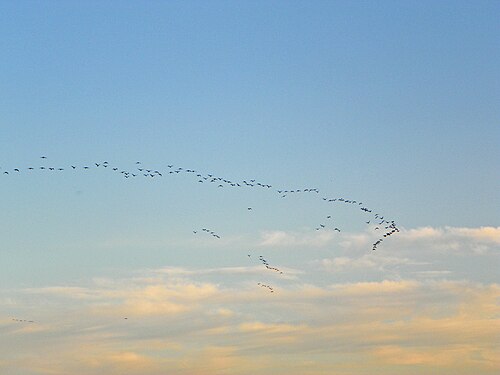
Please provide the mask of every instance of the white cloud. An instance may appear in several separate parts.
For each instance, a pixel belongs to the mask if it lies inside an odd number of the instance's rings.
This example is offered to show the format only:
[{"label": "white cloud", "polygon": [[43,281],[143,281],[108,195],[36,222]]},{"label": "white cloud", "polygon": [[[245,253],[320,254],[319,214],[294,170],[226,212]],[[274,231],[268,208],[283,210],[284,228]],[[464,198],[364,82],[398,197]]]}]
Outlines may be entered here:
[{"label": "white cloud", "polygon": [[403,257],[390,256],[380,253],[371,252],[356,258],[345,256],[321,259],[323,260],[312,262],[326,270],[332,272],[340,272],[371,269],[381,271],[386,271],[392,267],[396,267],[402,265],[420,265],[429,264],[426,262],[421,262]]},{"label": "white cloud", "polygon": [[262,238],[259,244],[260,246],[271,247],[298,247],[302,246],[313,247],[323,247],[333,242],[335,238],[339,236],[337,233],[329,230],[313,231],[294,232],[286,231],[268,231],[262,233]]},{"label": "white cloud", "polygon": [[445,240],[453,243],[453,241],[466,241],[489,245],[496,245],[500,244],[500,227],[484,227],[476,228],[454,227],[445,226],[447,227],[439,228],[425,227],[407,230],[402,230],[399,237],[403,239],[412,241],[425,240],[437,240],[441,241]]}]

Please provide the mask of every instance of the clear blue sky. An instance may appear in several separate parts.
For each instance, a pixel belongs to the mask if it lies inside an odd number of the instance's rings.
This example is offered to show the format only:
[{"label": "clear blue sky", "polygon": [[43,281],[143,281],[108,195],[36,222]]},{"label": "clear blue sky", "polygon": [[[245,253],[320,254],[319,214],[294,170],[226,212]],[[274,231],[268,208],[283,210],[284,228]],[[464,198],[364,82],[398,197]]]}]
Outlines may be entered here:
[{"label": "clear blue sky", "polygon": [[47,152],[54,159],[65,161],[112,159],[125,162],[143,158],[159,168],[169,161],[230,175],[253,175],[284,185],[307,181],[338,192],[358,196],[387,208],[408,225],[436,224],[487,225],[498,223],[498,196],[499,92],[497,2],[313,2],[290,2],[285,6],[277,2],[250,2],[63,2],[2,2],[1,7],[1,97],[2,123],[1,152],[2,167],[28,162]]},{"label": "clear blue sky", "polygon": [[[293,288],[312,293],[331,293],[327,286],[337,283],[371,291],[363,282],[379,283],[380,290],[407,290],[439,296],[449,283],[437,291],[425,281],[438,275],[450,280],[485,283],[489,297],[497,275],[500,216],[500,74],[499,1],[166,1],[162,2],[102,1],[1,1],[0,10],[0,180],[2,243],[0,247],[0,298],[7,315],[0,315],[0,335],[12,315],[37,311],[35,302],[15,299],[29,288],[84,286],[97,295],[108,295],[111,283],[136,291],[136,278],[152,280],[159,274],[182,280],[170,286],[172,293],[205,293],[206,284],[217,290],[241,282],[247,292],[259,260],[246,265],[248,252],[266,252],[292,275],[281,284],[285,302]],[[321,197],[344,197],[358,200],[396,222],[404,233],[381,246],[380,258],[371,258],[370,247],[375,235],[363,212],[342,205],[326,206]],[[254,179],[273,185],[272,189],[221,188],[185,173],[169,175],[169,164],[238,181]],[[222,296],[218,312],[241,317],[239,329],[261,329],[244,319],[270,324],[280,307],[263,315]],[[50,335],[55,303],[45,289],[37,291]],[[163,177],[124,179],[119,170],[136,171],[137,163],[163,173]],[[373,352],[391,374],[389,357],[406,358],[401,350],[387,344]],[[275,190],[317,188],[321,192],[282,197]],[[141,353],[131,349],[121,354],[126,362],[150,358],[151,353]],[[205,227],[221,232],[222,241],[192,233]],[[334,372],[326,357],[318,358],[318,371]],[[275,368],[256,369],[240,363],[251,374],[277,373]],[[44,374],[42,364],[36,366],[13,374]],[[334,222],[323,231],[314,230],[329,214]],[[423,348],[419,358],[432,368],[431,356]],[[135,302],[107,300],[101,301],[131,307]],[[219,339],[207,340],[208,357]],[[64,171],[39,171],[39,167],[64,167]],[[311,313],[302,322],[307,325],[318,317]],[[109,160],[109,170],[93,165]],[[15,355],[0,357],[9,366]],[[77,370],[61,365],[61,374]],[[354,351],[358,362],[368,354]],[[107,277],[106,288],[94,280]],[[281,356],[268,359],[279,367]],[[68,312],[77,306],[65,300]],[[187,357],[200,354],[191,348]],[[342,235],[332,229],[342,227]]]}]

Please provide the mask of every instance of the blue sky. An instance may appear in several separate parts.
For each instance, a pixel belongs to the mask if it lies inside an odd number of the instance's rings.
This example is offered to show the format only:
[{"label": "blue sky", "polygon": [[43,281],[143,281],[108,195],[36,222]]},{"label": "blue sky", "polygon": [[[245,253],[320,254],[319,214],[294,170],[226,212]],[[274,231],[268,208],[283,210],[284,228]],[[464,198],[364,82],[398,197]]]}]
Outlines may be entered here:
[{"label": "blue sky", "polygon": [[[487,326],[498,327],[498,277],[500,234],[500,169],[498,1],[271,2],[267,1],[67,2],[0,2],[0,178],[2,243],[0,258],[0,369],[12,374],[126,374],[156,374],[167,368],[178,374],[233,373],[249,374],[292,373],[293,364],[298,374],[364,374],[377,365],[384,374],[410,374],[437,368],[444,374],[495,373],[500,366]],[[371,253],[371,244],[379,237],[374,218],[350,204],[324,202],[333,197],[356,200],[396,223],[400,231]],[[236,188],[200,180],[195,174],[220,176],[230,181],[257,180],[273,188]],[[114,314],[136,317],[130,329],[109,323]],[[166,324],[180,327],[166,350],[158,340],[173,334],[158,328]],[[456,328],[444,333],[444,341],[432,341],[429,336],[443,323]],[[479,333],[458,344],[459,331],[474,325]],[[283,276],[267,272],[258,255],[285,271]],[[277,299],[270,299],[256,283],[274,285]],[[26,316],[35,320],[35,326],[15,325],[11,319]],[[281,196],[276,190],[307,189],[320,191]],[[138,166],[161,172],[153,178],[138,174]],[[427,338],[413,341],[386,339],[397,334]],[[373,331],[373,346],[363,347],[361,337]],[[256,368],[250,359],[256,353],[266,359]],[[386,302],[387,310],[370,309],[377,300]],[[330,346],[334,337],[346,339],[344,347]],[[325,344],[322,352],[314,342],[320,331]],[[220,241],[200,229],[208,228],[222,235]],[[16,345],[29,348],[24,358],[15,352]],[[331,299],[343,300],[345,310],[337,310]],[[295,362],[285,359],[289,350],[298,353]],[[54,353],[40,344],[50,337]],[[57,364],[50,365],[58,350],[64,352]],[[283,351],[266,348],[275,339]],[[168,174],[179,167],[198,171]],[[146,344],[158,349],[158,353],[140,350]],[[364,317],[352,313],[361,307],[368,309]],[[184,364],[194,358],[201,358],[193,368]],[[297,307],[296,314],[287,315],[287,305]],[[400,293],[407,293],[414,299],[400,301]],[[39,170],[40,166],[65,169],[61,171]],[[77,320],[80,315],[92,317],[85,324]],[[479,305],[478,311],[466,310],[470,303]],[[125,179],[122,170],[139,176]],[[206,321],[189,327],[195,317]],[[198,348],[187,343],[199,338]]]}]

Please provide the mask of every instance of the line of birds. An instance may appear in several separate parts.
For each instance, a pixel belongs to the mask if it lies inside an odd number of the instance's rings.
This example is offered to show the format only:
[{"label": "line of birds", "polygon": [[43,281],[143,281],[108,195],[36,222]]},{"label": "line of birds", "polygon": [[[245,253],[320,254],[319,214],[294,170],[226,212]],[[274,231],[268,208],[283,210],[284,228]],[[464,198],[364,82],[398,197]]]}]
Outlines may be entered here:
[{"label": "line of birds", "polygon": [[274,293],[274,288],[266,284],[265,284],[258,282],[257,285],[262,286],[260,287],[266,288],[271,292],[269,293]]},{"label": "line of birds", "polygon": [[[12,172],[20,173],[24,170],[32,171],[36,170],[49,171],[63,171],[69,169],[74,170],[81,169],[88,170],[92,168],[108,168],[123,175],[124,178],[142,177],[141,176],[153,178],[154,177],[161,177],[165,174],[169,175],[173,175],[181,173],[194,174],[198,179],[198,183],[203,183],[207,182],[215,184],[219,187],[229,186],[232,187],[241,187],[245,186],[252,187],[258,187],[270,189],[271,185],[260,182],[255,179],[245,180],[238,182],[217,176],[211,173],[203,173],[190,168],[178,167],[171,164],[167,164],[167,172],[161,172],[152,168],[144,167],[140,161],[136,161],[136,170],[125,170],[112,165],[107,161],[103,161],[87,164],[83,166],[71,165],[64,167],[57,167],[51,166],[49,167],[44,165],[36,167],[32,166],[25,168],[15,168],[3,171],[3,174],[8,175]],[[39,157],[45,161],[48,160],[46,156]]]},{"label": "line of birds", "polygon": [[315,188],[306,188],[304,189],[286,190],[277,190],[277,193],[281,195],[282,199],[283,198],[287,197],[288,194],[303,193],[319,193],[319,190]]},{"label": "line of birds", "polygon": [[[269,262],[261,255],[258,258],[259,261],[264,265],[266,269],[276,272],[280,273],[278,274],[283,274],[283,271],[276,267],[270,266]],[[269,286],[270,285],[264,284],[259,282],[258,285],[261,285],[259,286],[264,287],[270,290],[270,292],[274,292],[274,291],[273,287]],[[252,256],[251,254],[247,254],[248,258],[252,258]]]},{"label": "line of birds", "polygon": [[[61,172],[67,170],[74,170],[107,169],[121,175],[125,178],[135,178],[140,177],[155,178],[162,177],[165,175],[190,174],[197,178],[197,183],[209,183],[215,185],[219,188],[228,187],[242,188],[243,187],[258,187],[267,189],[271,189],[272,185],[260,182],[255,179],[243,180],[238,182],[209,173],[203,173],[194,169],[181,167],[168,164],[166,171],[162,171],[144,166],[142,162],[136,160],[134,169],[123,169],[112,165],[107,161],[96,162],[81,166],[71,164],[65,167],[46,166],[48,159],[46,156],[41,156],[44,165],[38,167],[16,168],[3,171],[2,175],[16,174],[26,170],[30,172],[37,170],[44,171],[54,171]],[[323,197],[322,200],[328,203],[339,203],[357,206],[363,212],[371,215],[371,218],[365,223],[373,226],[373,230],[385,229],[385,233],[372,244],[372,250],[376,250],[383,240],[400,231],[393,220],[388,220],[378,213],[375,213],[361,202],[353,199],[348,199],[343,197],[335,198]],[[315,188],[307,188],[303,189],[280,189],[275,191],[283,198],[289,195],[309,193],[319,194],[319,189]],[[330,224],[333,222],[331,214],[314,229],[318,231],[326,229],[331,229],[338,232],[342,231],[336,226]],[[267,269],[277,272],[284,273],[277,268],[270,266],[266,259],[260,256],[259,261],[266,266]],[[214,231],[206,228],[200,230],[216,238],[220,239],[221,235]],[[265,287],[273,291],[271,287],[265,284],[258,284]],[[251,211],[253,207],[247,207],[247,211]],[[193,234],[197,234],[199,230],[193,230]]]},{"label": "line of birds", "polygon": [[[254,179],[237,182],[221,177],[218,177],[210,173],[202,173],[190,168],[177,167],[172,164],[168,164],[168,174],[177,174],[181,173],[196,174],[199,183],[209,182],[215,184],[219,187],[229,186],[234,187],[240,187],[244,186],[270,188],[273,186],[257,181]],[[156,177],[162,177],[163,173],[156,169],[144,167],[140,161],[135,162],[137,171],[131,171],[112,166],[106,161],[92,163],[79,168],[74,164],[66,168],[62,167],[51,167],[41,166],[37,169],[51,171],[63,171],[70,168],[73,170],[80,169],[87,170],[94,166],[97,168],[108,168],[123,175],[124,178],[138,177],[142,176],[151,178]],[[372,213],[372,210],[363,206],[363,203],[352,199],[341,198],[331,198],[323,197],[322,200],[330,203],[335,202],[358,205],[363,212]],[[287,190],[281,189],[276,192],[285,198],[288,194],[303,193],[319,193],[319,189],[315,188]],[[399,231],[393,221],[380,221],[379,226],[385,223],[394,225],[382,238],[383,239]],[[314,229],[318,230],[327,229],[326,223],[322,223]],[[21,168],[15,168],[11,171],[21,173]],[[382,242],[378,239],[374,244],[376,248]],[[340,232],[339,227],[333,227],[334,231]],[[33,171],[36,167],[28,167],[27,170]],[[379,215],[382,220],[384,219],[379,214],[375,214],[375,220]],[[46,161],[46,155],[39,158]],[[3,174],[9,174],[9,171],[4,171]],[[374,231],[381,228],[375,227]],[[327,219],[332,218],[329,215]],[[365,223],[369,224],[370,220]],[[250,206],[247,210],[251,210]]]},{"label": "line of birds", "polygon": [[281,274],[283,274],[283,272],[279,269],[275,267],[271,267],[266,259],[261,255],[259,257],[260,262],[261,260],[262,264],[264,264],[267,269],[277,272]]},{"label": "line of birds", "polygon": [[22,319],[12,318],[12,322],[13,321],[20,323],[35,323],[35,321],[31,320]]},{"label": "line of birds", "polygon": [[[206,228],[202,228],[201,231],[204,232],[205,232],[216,238],[220,239],[221,237],[220,235],[216,233],[212,230]],[[195,230],[194,229],[193,233],[196,234],[199,232]]]}]

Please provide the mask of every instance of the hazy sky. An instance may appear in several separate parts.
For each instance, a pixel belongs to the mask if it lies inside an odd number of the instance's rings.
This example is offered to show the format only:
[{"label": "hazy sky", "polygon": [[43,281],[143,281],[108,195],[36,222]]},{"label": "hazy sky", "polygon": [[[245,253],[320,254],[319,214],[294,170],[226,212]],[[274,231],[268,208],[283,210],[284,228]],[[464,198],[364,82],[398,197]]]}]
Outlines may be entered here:
[{"label": "hazy sky", "polygon": [[[184,1],[154,2],[98,1],[76,2],[1,1],[0,6],[0,228],[0,373],[11,375],[165,375],[233,375],[498,374],[500,370],[500,150],[500,84],[499,3],[495,1]],[[393,222],[399,231],[384,238]],[[374,252],[371,246],[380,238],[384,239]]]}]

